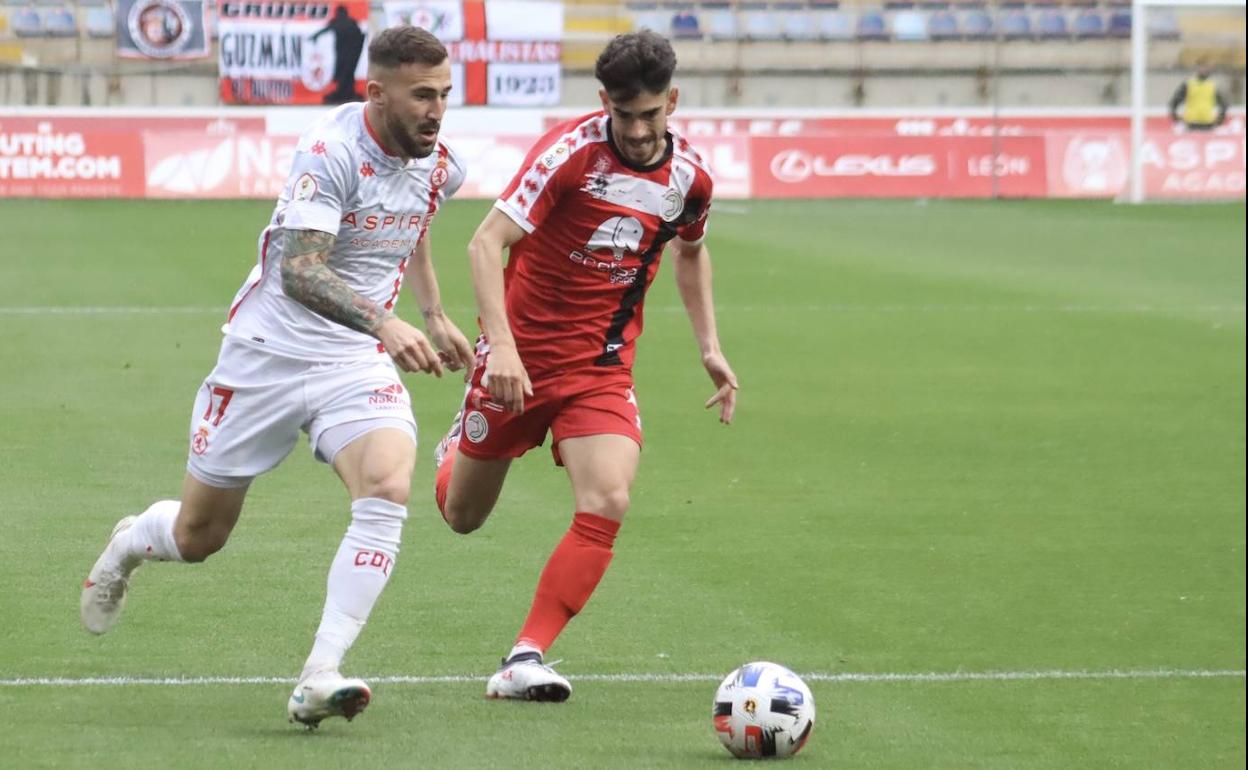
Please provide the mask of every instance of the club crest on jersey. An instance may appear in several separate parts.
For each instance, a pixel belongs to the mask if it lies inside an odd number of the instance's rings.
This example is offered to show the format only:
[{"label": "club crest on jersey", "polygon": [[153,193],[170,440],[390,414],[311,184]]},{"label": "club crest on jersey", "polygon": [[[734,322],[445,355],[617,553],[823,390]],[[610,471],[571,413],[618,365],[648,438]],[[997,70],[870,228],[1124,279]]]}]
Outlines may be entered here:
[{"label": "club crest on jersey", "polygon": [[679,218],[684,210],[685,204],[684,198],[678,190],[674,189],[669,189],[662,195],[660,206],[660,216],[664,222],[674,222]]},{"label": "club crest on jersey", "polygon": [[471,443],[478,443],[486,438],[489,429],[488,422],[484,415],[480,412],[476,411],[471,411],[465,416],[464,423],[464,435]]},{"label": "club crest on jersey", "polygon": [[191,442],[192,452],[197,455],[204,455],[208,449],[208,430],[204,427],[200,427],[194,435]]},{"label": "club crest on jersey", "polygon": [[449,177],[449,173],[444,164],[440,163],[432,172],[430,178],[430,183],[432,187],[439,188],[446,184]]},{"label": "club crest on jersey", "polygon": [[318,186],[314,177],[309,173],[304,173],[295,181],[293,199],[299,201],[307,201],[312,199],[318,190]]}]

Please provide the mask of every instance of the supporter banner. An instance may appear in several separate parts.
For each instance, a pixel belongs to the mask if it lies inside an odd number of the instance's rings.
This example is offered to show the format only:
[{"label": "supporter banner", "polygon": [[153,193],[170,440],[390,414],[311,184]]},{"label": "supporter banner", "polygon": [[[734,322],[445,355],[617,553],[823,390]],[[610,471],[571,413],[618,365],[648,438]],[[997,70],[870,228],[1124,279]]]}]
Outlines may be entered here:
[{"label": "supporter banner", "polygon": [[137,134],[86,130],[67,122],[44,119],[35,126],[25,125],[15,119],[0,119],[0,197],[86,198],[91,197],[140,197],[145,193],[138,175],[143,156],[142,140]]},{"label": "supporter banner", "polygon": [[1012,137],[995,140],[970,137],[915,138],[888,136],[848,137],[760,137],[750,141],[752,197],[768,198],[889,197],[987,197],[994,194],[1011,197],[1037,197],[1046,195],[1044,138],[1040,137]]},{"label": "supporter banner", "polygon": [[368,26],[369,0],[334,0],[330,2],[248,2],[244,0],[221,0],[218,18],[220,94],[224,103],[273,104],[339,104],[363,99],[366,80],[367,60],[365,41]]},{"label": "supporter banner", "polygon": [[117,0],[116,23],[117,56],[125,58],[166,59],[207,58],[211,52],[207,31],[207,13],[205,0]]},{"label": "supporter banner", "polygon": [[452,63],[453,88],[452,104],[519,106],[542,106],[558,104],[560,98],[563,25],[563,4],[546,0],[388,0],[384,5],[387,26],[410,24],[428,29],[446,44]]}]

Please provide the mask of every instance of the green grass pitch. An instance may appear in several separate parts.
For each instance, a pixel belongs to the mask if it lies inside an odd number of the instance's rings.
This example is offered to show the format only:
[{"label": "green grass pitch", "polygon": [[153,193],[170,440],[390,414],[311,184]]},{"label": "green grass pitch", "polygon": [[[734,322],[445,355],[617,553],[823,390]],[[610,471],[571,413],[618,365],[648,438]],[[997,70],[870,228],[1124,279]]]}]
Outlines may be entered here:
[{"label": "green grass pitch", "polygon": [[[250,266],[269,203],[0,202],[0,765],[7,767],[729,768],[711,728],[712,680],[750,659],[772,659],[801,672],[869,677],[812,679],[819,719],[798,768],[1242,768],[1245,756],[1245,206],[1127,207],[1096,203],[752,202],[720,205],[710,233],[722,343],[742,382],[737,422],[726,429],[700,407],[711,392],[666,265],[649,296],[636,373],[648,442],[614,563],[596,595],[551,651],[577,690],[564,706],[485,702],[483,684],[522,621],[538,571],[572,514],[569,487],[544,448],[517,462],[492,520],[471,537],[453,535],[432,506],[430,454],[461,398],[462,381],[409,375],[423,442],[397,571],[344,669],[353,675],[448,678],[376,685],[373,706],[355,723],[329,722],[312,735],[285,723],[286,682],[228,684],[224,679],[294,677],[319,619],[326,569],[349,518],[345,492],[302,444],[282,467],[256,483],[229,547],[201,566],[150,564],[137,573],[127,614],[111,635],[91,638],[77,623],[78,587],[116,519],[176,493],[184,469],[190,403],[216,355],[223,312]],[[431,231],[446,304],[464,329],[474,326],[464,245],[488,204],[451,202]],[[81,682],[95,678],[214,677],[184,686]],[[929,672],[1009,673],[993,680],[883,678]],[[15,683],[49,676],[76,680],[69,685]],[[1090,672],[1099,678],[1061,678],[1043,672]]]}]

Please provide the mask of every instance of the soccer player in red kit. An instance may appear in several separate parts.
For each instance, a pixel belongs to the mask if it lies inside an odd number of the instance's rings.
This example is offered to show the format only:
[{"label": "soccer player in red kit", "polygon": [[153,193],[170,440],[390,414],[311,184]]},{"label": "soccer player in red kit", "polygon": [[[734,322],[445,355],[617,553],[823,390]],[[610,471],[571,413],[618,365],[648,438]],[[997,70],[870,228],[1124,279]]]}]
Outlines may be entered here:
[{"label": "soccer player in red kit", "polygon": [[582,609],[607,569],[640,457],[641,423],[631,370],[642,322],[643,300],[667,243],[673,245],[676,281],[701,352],[702,363],[717,390],[705,406],[718,406],[721,422],[732,421],[738,381],[720,349],[714,317],[709,254],[703,242],[713,185],[701,156],[665,125],[677,105],[678,91],[670,85],[677,58],[667,40],[650,31],[642,31],[613,38],[595,63],[603,110],[558,125],[541,138],[471,240],[469,252],[483,332],[463,406],[437,453],[436,498],[446,520],[456,532],[467,534],[481,526],[495,505],[511,461],[542,442],[550,431],[555,461],[567,469],[577,505],[571,526],[546,563],[528,615],[512,649],[487,685],[486,697],[562,701],[571,695],[570,683],[542,661],[543,656],[570,619]]}]

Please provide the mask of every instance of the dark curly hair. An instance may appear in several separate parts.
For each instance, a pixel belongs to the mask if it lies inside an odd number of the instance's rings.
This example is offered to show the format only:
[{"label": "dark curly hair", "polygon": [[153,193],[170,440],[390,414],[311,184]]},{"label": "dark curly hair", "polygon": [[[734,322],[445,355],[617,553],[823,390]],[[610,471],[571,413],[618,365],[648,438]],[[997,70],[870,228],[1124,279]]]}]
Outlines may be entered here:
[{"label": "dark curly hair", "polygon": [[601,53],[596,62],[595,75],[613,101],[631,101],[643,91],[652,94],[660,94],[669,89],[677,61],[675,53],[670,44],[664,37],[648,29],[617,35]]}]

